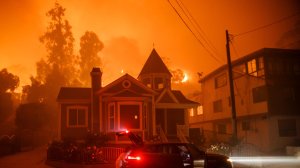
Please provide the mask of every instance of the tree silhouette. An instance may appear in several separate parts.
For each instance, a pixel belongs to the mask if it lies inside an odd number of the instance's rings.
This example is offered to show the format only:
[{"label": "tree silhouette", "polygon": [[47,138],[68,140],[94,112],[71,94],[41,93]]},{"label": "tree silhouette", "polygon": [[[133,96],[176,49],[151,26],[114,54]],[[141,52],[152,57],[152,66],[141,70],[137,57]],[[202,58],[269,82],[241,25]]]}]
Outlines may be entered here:
[{"label": "tree silhouette", "polygon": [[[54,66],[56,66],[57,73],[62,73],[64,77],[62,80],[65,85],[71,85],[74,80],[76,80],[76,68],[74,65],[76,62],[77,57],[73,54],[73,50],[74,40],[73,35],[71,31],[71,27],[68,21],[64,17],[65,8],[56,2],[54,8],[47,12],[46,16],[50,17],[51,19],[47,28],[46,32],[40,37],[40,41],[44,44],[48,53],[46,61],[44,61],[46,65],[43,67],[50,68],[50,71],[46,71],[49,73],[54,70]],[[42,62],[40,62],[40,66],[43,66]],[[41,71],[37,73],[44,73],[44,71]],[[44,82],[50,82],[49,80]],[[41,76],[41,74],[37,74]],[[46,76],[49,74],[45,75]]]},{"label": "tree silhouette", "polygon": [[23,91],[22,89],[23,94],[23,98],[21,99],[26,99],[27,102],[43,102],[46,96],[45,89],[45,85],[40,82],[40,81],[33,77],[30,78],[31,82],[31,85],[29,85],[23,86]]},{"label": "tree silhouette", "polygon": [[6,68],[5,68],[0,71],[0,94],[3,93],[7,92],[9,90],[11,92],[13,92],[19,85],[19,77],[14,75],[13,74],[8,72]]},{"label": "tree silhouette", "polygon": [[85,86],[89,86],[90,84],[90,75],[89,75],[92,68],[96,66],[101,66],[101,60],[98,54],[103,48],[104,45],[103,44],[95,33],[90,31],[86,31],[84,35],[81,37],[80,42],[80,68],[81,72],[80,74],[80,78],[83,83]]},{"label": "tree silhouette", "polygon": [[0,72],[0,122],[2,122],[7,116],[13,112],[13,103],[12,96],[14,96],[10,93],[13,92],[19,85],[19,77],[14,75],[13,74],[8,72],[7,69],[2,69]]},{"label": "tree silhouette", "polygon": [[73,48],[74,40],[73,35],[71,31],[71,26],[68,21],[64,18],[66,9],[56,2],[53,8],[46,13],[46,16],[50,18],[50,21],[46,29],[46,31],[40,38],[40,42],[44,44],[47,52],[46,58],[42,58],[36,65],[37,71],[37,76],[31,78],[31,85],[24,86],[23,92],[27,97],[28,102],[43,102],[55,104],[56,97],[61,86],[69,86],[73,85],[78,84],[78,59],[73,53]]}]

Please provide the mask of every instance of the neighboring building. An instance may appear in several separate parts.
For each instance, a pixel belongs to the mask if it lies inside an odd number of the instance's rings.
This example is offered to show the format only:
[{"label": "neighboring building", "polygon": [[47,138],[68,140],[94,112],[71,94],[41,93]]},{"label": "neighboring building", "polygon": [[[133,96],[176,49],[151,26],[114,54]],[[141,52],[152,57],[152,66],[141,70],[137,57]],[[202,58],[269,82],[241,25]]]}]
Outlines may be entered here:
[{"label": "neighboring building", "polygon": [[[264,48],[232,62],[237,119],[238,138],[244,142],[255,146],[264,152],[273,152],[284,149],[288,145],[294,145],[300,142],[300,50],[278,49]],[[201,79],[202,95],[203,113],[198,115],[196,114],[190,116],[190,128],[201,128],[207,141],[214,142],[218,141],[229,142],[232,134],[231,103],[228,76],[228,66],[224,65]]]},{"label": "neighboring building", "polygon": [[110,136],[111,143],[118,143],[122,141],[115,136],[115,133],[127,129],[139,134],[145,140],[151,140],[158,136],[167,142],[167,138],[176,137],[181,133],[188,137],[188,126],[189,124],[188,109],[197,107],[198,103],[189,100],[183,95],[181,91],[171,89],[171,74],[154,48],[139,75],[138,79],[126,74],[107,85],[103,87],[101,85],[101,79],[102,73],[100,68],[93,68],[91,74],[92,88],[70,88],[62,87],[57,98],[60,107],[59,116],[59,133],[60,139],[69,138],[80,140],[84,139],[89,131],[93,133],[103,133]]}]

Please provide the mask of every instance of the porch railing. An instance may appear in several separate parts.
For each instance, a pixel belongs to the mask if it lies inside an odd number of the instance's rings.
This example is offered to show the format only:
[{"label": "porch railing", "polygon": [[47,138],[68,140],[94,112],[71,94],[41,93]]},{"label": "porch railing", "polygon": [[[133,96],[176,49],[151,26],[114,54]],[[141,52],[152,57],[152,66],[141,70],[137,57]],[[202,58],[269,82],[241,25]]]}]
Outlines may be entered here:
[{"label": "porch railing", "polygon": [[117,158],[118,158],[121,153],[125,152],[125,149],[124,148],[108,147],[104,147],[102,148],[104,159],[109,162],[115,162]]},{"label": "porch railing", "polygon": [[157,133],[160,137],[162,142],[168,142],[168,139],[165,134],[163,130],[160,125],[158,125],[156,126],[157,130]]},{"label": "porch railing", "polygon": [[186,137],[190,136],[189,135],[189,127],[186,125],[177,125],[177,136],[181,142],[186,143],[188,143],[189,142]]}]

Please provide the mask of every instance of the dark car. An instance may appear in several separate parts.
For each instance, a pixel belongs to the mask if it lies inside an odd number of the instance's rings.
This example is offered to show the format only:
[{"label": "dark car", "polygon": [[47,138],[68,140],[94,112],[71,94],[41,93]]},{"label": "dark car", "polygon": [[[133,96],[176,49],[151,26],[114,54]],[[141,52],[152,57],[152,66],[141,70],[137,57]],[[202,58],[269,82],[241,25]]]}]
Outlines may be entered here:
[{"label": "dark car", "polygon": [[[169,167],[174,168],[227,168],[232,168],[232,164],[225,155],[213,154],[208,153],[198,148],[194,145],[189,143],[145,143],[141,142],[141,138],[134,134],[130,132],[126,133],[134,144],[134,146],[125,153],[120,160],[122,161],[120,167],[125,168],[134,168],[138,167],[149,168],[165,168]],[[123,133],[117,135],[124,135]]]}]

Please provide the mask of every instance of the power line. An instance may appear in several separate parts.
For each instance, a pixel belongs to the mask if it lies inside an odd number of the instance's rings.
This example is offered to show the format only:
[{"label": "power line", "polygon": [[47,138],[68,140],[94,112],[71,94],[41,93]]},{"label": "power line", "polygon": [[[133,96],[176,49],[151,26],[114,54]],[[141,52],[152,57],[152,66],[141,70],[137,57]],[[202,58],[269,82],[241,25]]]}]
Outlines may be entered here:
[{"label": "power line", "polygon": [[173,9],[179,17],[184,24],[193,35],[196,39],[207,52],[208,54],[209,52],[209,55],[217,61],[222,63],[222,61],[211,53],[205,46],[201,41],[192,30],[188,25],[181,15],[179,13],[177,10],[170,1],[171,0],[168,0],[169,3]]},{"label": "power line", "polygon": [[190,22],[196,29],[195,29],[198,33],[200,36],[208,46],[209,47],[210,47],[212,51],[214,51],[217,56],[219,55],[217,50],[212,43],[207,37],[204,31],[203,31],[198,23],[191,14],[184,4],[181,0],[176,0],[176,1],[178,5],[181,9]]},{"label": "power line", "polygon": [[248,34],[262,29],[269,27],[273,25],[284,21],[293,17],[294,17],[300,13],[298,12],[295,13],[290,15],[282,18],[280,19],[265,25],[261,26],[258,27],[247,31],[242,33],[240,33],[236,35],[233,36],[236,37]]}]

